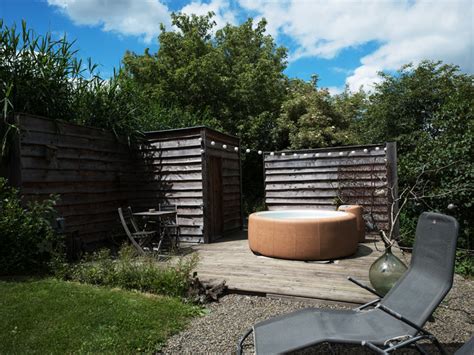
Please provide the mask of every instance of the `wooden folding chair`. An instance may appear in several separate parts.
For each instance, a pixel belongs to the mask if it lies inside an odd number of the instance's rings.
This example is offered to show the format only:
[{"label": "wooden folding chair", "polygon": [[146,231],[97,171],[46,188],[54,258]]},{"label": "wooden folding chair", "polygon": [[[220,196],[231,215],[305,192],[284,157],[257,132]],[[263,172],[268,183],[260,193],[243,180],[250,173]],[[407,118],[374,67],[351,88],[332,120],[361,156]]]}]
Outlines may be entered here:
[{"label": "wooden folding chair", "polygon": [[[133,246],[136,248],[140,255],[145,255],[145,249],[150,249],[146,246],[156,234],[156,231],[148,231],[140,230],[134,218],[130,206],[126,209],[118,208],[119,217],[126,234],[130,240]],[[130,230],[129,225],[131,225],[133,232]]]}]

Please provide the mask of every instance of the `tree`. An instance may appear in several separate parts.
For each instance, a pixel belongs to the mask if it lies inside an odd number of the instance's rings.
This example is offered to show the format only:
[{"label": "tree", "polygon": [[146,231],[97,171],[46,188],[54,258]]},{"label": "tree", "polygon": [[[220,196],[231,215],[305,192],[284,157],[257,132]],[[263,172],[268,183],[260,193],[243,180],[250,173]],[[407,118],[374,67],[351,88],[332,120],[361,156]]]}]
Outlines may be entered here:
[{"label": "tree", "polygon": [[317,87],[317,76],[313,76],[312,81],[308,83],[297,79],[290,82],[288,89],[288,98],[282,105],[281,112],[277,120],[277,126],[274,130],[275,140],[280,147],[290,147],[295,149],[334,146],[350,143],[354,138],[349,130],[351,119],[348,115],[345,115],[336,109],[334,102],[328,91]]},{"label": "tree", "polygon": [[[159,38],[160,47],[157,53],[151,55],[147,49],[143,55],[127,52],[123,60],[124,79],[132,81],[148,94],[151,103],[167,110],[178,109],[192,113],[196,117],[204,117],[215,127],[221,127],[229,134],[239,134],[248,127],[250,121],[265,113],[273,114],[277,113],[285,94],[285,76],[282,72],[285,68],[286,49],[276,46],[271,36],[265,34],[266,20],[261,21],[254,27],[252,18],[239,26],[228,25],[212,34],[215,24],[212,20],[213,12],[205,16],[178,14],[172,14],[172,23],[178,30],[168,31],[162,26]],[[255,137],[248,137],[250,142]]]},{"label": "tree", "polygon": [[[424,210],[436,210],[456,215],[461,225],[462,236],[459,245],[466,248],[472,248],[472,229],[470,211],[472,207],[474,186],[472,182],[474,177],[473,157],[474,121],[474,76],[461,73],[458,67],[437,62],[422,61],[418,66],[406,65],[395,74],[381,74],[383,79],[370,96],[367,111],[360,123],[363,141],[370,143],[385,141],[397,141],[399,158],[399,182],[401,190],[408,186],[413,186],[422,166],[431,173],[423,174],[422,181],[424,200],[413,201],[406,208],[401,220],[402,231],[407,235],[413,235],[414,220]],[[457,206],[455,210],[446,210],[449,204]],[[448,166],[442,173],[437,173],[442,166]],[[406,242],[412,242],[407,237]]]}]

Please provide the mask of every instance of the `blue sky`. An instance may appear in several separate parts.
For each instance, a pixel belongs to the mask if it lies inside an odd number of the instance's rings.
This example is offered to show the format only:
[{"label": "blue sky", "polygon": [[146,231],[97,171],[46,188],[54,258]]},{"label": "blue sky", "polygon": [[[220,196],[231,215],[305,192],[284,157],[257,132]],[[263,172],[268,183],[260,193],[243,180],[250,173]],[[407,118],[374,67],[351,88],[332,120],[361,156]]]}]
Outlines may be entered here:
[{"label": "blue sky", "polygon": [[114,67],[118,66],[126,50],[142,53],[148,46],[154,53],[158,48],[157,38],[160,22],[170,27],[170,12],[177,11],[189,13],[204,14],[211,10],[216,13],[215,20],[220,28],[227,22],[238,25],[251,16],[257,20],[263,17],[269,22],[267,28],[278,44],[289,48],[288,76],[309,80],[312,74],[319,74],[320,86],[329,88],[333,92],[339,92],[347,84],[354,91],[362,85],[367,90],[378,80],[377,72],[381,70],[392,71],[409,62],[417,62],[423,59],[439,60],[458,65],[466,72],[474,73],[474,42],[473,38],[474,2],[470,0],[441,0],[435,1],[401,0],[397,1],[383,0],[284,0],[280,1],[250,0],[182,0],[178,1],[164,0],[0,0],[0,16],[8,26],[26,20],[29,27],[41,34],[49,31],[58,36],[66,33],[69,39],[76,39],[76,46],[82,58],[90,57],[101,66],[101,72],[104,77],[110,76]]}]

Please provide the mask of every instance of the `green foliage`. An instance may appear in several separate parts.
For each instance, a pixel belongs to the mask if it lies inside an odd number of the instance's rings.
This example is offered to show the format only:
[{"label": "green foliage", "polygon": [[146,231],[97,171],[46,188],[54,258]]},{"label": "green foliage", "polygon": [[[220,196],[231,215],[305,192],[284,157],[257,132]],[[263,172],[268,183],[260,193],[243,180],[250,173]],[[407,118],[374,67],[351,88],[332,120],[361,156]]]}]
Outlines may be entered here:
[{"label": "green foliage", "polygon": [[291,80],[288,90],[288,98],[282,105],[280,115],[277,120],[277,128],[273,131],[279,146],[287,147],[288,146],[294,149],[324,147],[341,145],[350,143],[354,139],[349,130],[352,118],[349,115],[345,115],[338,111],[328,91],[324,89],[317,89],[317,78],[315,75],[311,83],[307,83],[300,80]]},{"label": "green foliage", "polygon": [[17,190],[8,186],[6,179],[0,178],[0,274],[9,274],[35,273],[48,270],[48,264],[52,258],[61,255],[62,247],[62,238],[55,234],[52,228],[52,222],[55,215],[54,207],[57,199],[53,196],[41,202],[29,203],[25,209]]},{"label": "green foliage", "polygon": [[[42,36],[29,29],[23,20],[20,31],[14,26],[8,27],[0,19],[0,97],[2,104],[3,118],[15,112],[25,112],[50,118],[109,129],[120,135],[135,137],[140,134],[141,128],[147,124],[136,117],[142,117],[139,113],[145,109],[141,92],[135,90],[134,86],[119,82],[118,74],[107,80],[102,79],[97,72],[97,66],[90,59],[85,63],[77,58],[78,52],[74,47],[75,42],[69,42],[65,36],[56,40],[50,32]],[[6,136],[3,131],[2,140]]]},{"label": "green foliage", "polygon": [[[146,93],[153,111],[155,106],[166,117],[167,110],[182,110],[201,121],[212,122],[211,127],[220,127],[230,134],[244,133],[248,128],[248,124],[264,113],[273,114],[278,111],[285,94],[285,77],[283,73],[285,66],[286,50],[276,46],[271,36],[265,34],[266,21],[262,21],[255,25],[251,19],[239,26],[228,25],[212,34],[215,24],[212,20],[213,13],[203,16],[172,14],[172,23],[179,30],[167,31],[163,26],[159,38],[160,48],[156,54],[151,54],[147,49],[143,55],[127,52],[123,60],[124,71],[121,80],[133,82],[141,91]],[[251,143],[244,135],[243,140],[244,145]],[[165,121],[171,121],[168,117]]]},{"label": "green foliage", "polygon": [[456,262],[455,269],[456,273],[457,273],[464,276],[471,277],[474,275],[474,255],[473,257],[472,251],[460,250],[456,252]]},{"label": "green foliage", "polygon": [[[399,161],[399,190],[412,185],[420,178],[419,185],[424,187],[417,197],[408,205],[401,222],[405,229],[413,228],[414,222],[421,212],[426,210],[437,211],[454,215],[460,223],[461,236],[459,240],[459,247],[473,249],[473,237],[470,211],[472,211],[474,171],[473,161],[474,153],[474,94],[473,75],[461,74],[458,67],[437,62],[425,61],[416,66],[406,65],[396,75],[382,74],[383,80],[369,97],[369,103],[362,119],[357,122],[362,141],[369,143],[385,141],[397,141]],[[453,210],[447,210],[448,204],[453,204],[457,207]],[[410,243],[411,238],[405,240]]]},{"label": "green foliage", "polygon": [[196,257],[181,259],[175,264],[168,264],[158,263],[153,257],[136,257],[136,253],[131,246],[123,246],[117,258],[112,258],[110,252],[104,249],[87,256],[79,263],[71,265],[63,264],[62,268],[57,268],[56,273],[59,278],[97,285],[101,285],[164,295],[176,297],[186,297],[187,293],[189,289],[192,272],[196,265],[197,261]]},{"label": "green foliage", "polygon": [[199,308],[190,304],[186,304],[175,298],[146,295],[140,293],[99,287],[49,279],[42,280],[28,280],[21,282],[11,282],[0,281],[0,353],[5,354],[116,354],[157,353],[170,335],[182,330],[191,317],[198,315]]}]

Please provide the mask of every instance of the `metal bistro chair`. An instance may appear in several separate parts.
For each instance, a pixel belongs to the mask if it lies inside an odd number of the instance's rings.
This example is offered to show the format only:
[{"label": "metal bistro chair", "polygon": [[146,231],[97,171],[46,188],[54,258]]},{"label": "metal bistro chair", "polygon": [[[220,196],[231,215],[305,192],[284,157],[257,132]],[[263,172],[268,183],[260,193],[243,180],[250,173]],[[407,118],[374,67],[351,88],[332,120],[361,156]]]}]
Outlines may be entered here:
[{"label": "metal bistro chair", "polygon": [[165,236],[169,236],[168,237],[171,243],[171,250],[179,250],[180,231],[180,227],[178,217],[177,209],[177,205],[167,204],[159,204],[159,211],[166,211],[175,212],[174,218],[167,218],[165,217],[160,220],[159,231],[160,229],[160,243]]},{"label": "metal bistro chair", "polygon": [[[145,255],[145,250],[150,250],[147,246],[156,234],[156,231],[150,231],[140,230],[136,222],[133,217],[132,211],[130,207],[129,207],[124,210],[122,208],[118,208],[118,213],[123,227],[125,231],[133,246],[136,248],[140,255]],[[134,231],[130,231],[129,224],[133,230]]]}]

